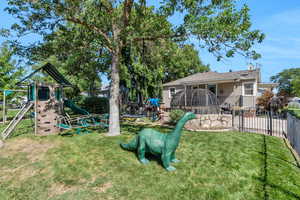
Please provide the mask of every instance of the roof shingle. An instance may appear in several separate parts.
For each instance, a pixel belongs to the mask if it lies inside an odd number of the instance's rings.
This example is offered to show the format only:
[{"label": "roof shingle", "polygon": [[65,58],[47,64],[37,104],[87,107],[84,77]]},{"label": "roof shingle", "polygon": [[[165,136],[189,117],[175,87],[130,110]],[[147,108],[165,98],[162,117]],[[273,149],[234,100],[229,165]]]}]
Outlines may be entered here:
[{"label": "roof shingle", "polygon": [[216,72],[209,72],[197,73],[184,78],[179,79],[174,81],[163,84],[163,86],[172,86],[186,84],[195,83],[199,83],[212,82],[217,81],[215,82],[222,81],[227,81],[255,79],[259,78],[259,69],[255,70],[246,70],[231,72],[220,73]]}]

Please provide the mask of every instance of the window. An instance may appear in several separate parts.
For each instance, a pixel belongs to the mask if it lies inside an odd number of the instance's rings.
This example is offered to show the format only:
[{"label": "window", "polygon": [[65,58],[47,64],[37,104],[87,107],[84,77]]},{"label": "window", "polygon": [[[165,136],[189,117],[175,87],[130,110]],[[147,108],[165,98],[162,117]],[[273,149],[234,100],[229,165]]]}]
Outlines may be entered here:
[{"label": "window", "polygon": [[247,96],[253,96],[254,94],[254,83],[244,83],[244,95]]},{"label": "window", "polygon": [[35,86],[36,85],[32,84],[28,87],[28,100],[31,101],[35,100]]},{"label": "window", "polygon": [[55,87],[55,94],[56,100],[60,101],[62,97],[62,92],[61,88],[57,87],[56,89]]},{"label": "window", "polygon": [[50,97],[50,92],[49,87],[39,87],[38,90],[38,99],[41,101],[45,101],[49,99]]},{"label": "window", "polygon": [[169,91],[169,96],[170,98],[174,96],[176,93],[176,88],[170,88]]}]

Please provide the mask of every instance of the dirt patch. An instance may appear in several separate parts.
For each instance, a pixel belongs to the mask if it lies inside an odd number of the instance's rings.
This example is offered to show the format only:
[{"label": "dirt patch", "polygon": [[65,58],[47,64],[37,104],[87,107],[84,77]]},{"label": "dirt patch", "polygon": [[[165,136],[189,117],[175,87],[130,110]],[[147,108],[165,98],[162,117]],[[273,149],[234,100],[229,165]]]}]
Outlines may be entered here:
[{"label": "dirt patch", "polygon": [[5,147],[0,150],[0,157],[5,158],[17,158],[17,154],[24,153],[25,157],[31,162],[21,162],[15,167],[4,166],[0,167],[1,171],[0,172],[0,181],[4,181],[11,180],[16,182],[16,184],[21,182],[41,172],[31,167],[32,163],[42,160],[49,149],[53,148],[58,145],[58,142],[54,142],[50,143],[49,141],[38,141],[27,138],[21,138],[23,139],[13,140],[6,142]]},{"label": "dirt patch", "polygon": [[22,166],[16,168],[10,169],[1,169],[0,180],[3,180],[1,179],[8,181],[6,180],[18,179],[15,181],[19,182],[23,182],[22,181],[37,174],[37,171],[33,169],[33,168],[26,165],[22,165]]},{"label": "dirt patch", "polygon": [[4,143],[1,139],[0,142],[0,149],[4,147]]},{"label": "dirt patch", "polygon": [[97,192],[101,193],[105,192],[109,189],[113,187],[112,183],[110,182],[106,182],[108,183],[105,183],[100,186],[95,188],[94,190]]},{"label": "dirt patch", "polygon": [[51,186],[48,191],[49,197],[50,198],[60,195],[65,194],[63,193],[75,191],[79,189],[79,187],[75,186],[68,186],[60,183],[56,183],[52,185]]},{"label": "dirt patch", "polygon": [[37,171],[33,169],[33,168],[26,165],[23,165],[16,168],[1,169],[0,178],[1,182],[2,180],[5,181],[17,179],[15,181],[18,183],[20,183],[28,178],[29,178],[37,174]]},{"label": "dirt patch", "polygon": [[11,141],[5,144],[5,148],[4,148],[0,151],[0,155],[4,157],[10,156],[19,153],[26,153],[28,158],[31,162],[35,162],[41,160],[44,156],[44,155],[49,149],[53,148],[58,145],[60,145],[56,142],[52,143],[43,141],[38,141],[27,138],[22,138],[22,139]]}]

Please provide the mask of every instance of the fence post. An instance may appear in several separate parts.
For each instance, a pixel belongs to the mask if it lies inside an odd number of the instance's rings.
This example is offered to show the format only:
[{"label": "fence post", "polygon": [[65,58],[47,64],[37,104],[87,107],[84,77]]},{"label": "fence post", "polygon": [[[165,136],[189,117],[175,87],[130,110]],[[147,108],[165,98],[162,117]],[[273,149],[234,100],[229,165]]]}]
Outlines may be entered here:
[{"label": "fence post", "polygon": [[231,110],[232,118],[232,127],[234,130],[234,112],[235,111]]},{"label": "fence post", "polygon": [[238,124],[239,132],[241,132],[241,113],[239,109],[238,114],[239,120]]},{"label": "fence post", "polygon": [[244,131],[244,110],[242,110],[242,131]]},{"label": "fence post", "polygon": [[273,133],[272,130],[273,132],[272,125],[272,118],[273,114],[272,116],[272,111],[273,110],[269,111],[269,132],[272,137]]}]

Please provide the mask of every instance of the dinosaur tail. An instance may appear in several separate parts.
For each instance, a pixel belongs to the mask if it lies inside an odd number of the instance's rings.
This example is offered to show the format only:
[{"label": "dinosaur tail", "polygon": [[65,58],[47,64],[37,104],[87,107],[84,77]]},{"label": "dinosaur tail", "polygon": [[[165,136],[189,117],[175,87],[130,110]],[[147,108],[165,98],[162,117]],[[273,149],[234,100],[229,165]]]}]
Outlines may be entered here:
[{"label": "dinosaur tail", "polygon": [[138,145],[138,140],[137,136],[127,144],[121,143],[120,145],[123,149],[131,151],[136,150],[136,149]]}]

